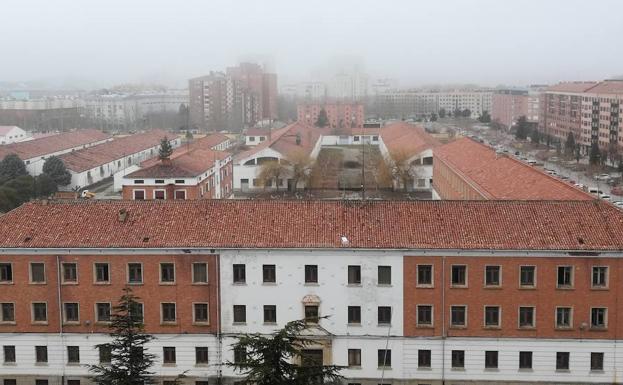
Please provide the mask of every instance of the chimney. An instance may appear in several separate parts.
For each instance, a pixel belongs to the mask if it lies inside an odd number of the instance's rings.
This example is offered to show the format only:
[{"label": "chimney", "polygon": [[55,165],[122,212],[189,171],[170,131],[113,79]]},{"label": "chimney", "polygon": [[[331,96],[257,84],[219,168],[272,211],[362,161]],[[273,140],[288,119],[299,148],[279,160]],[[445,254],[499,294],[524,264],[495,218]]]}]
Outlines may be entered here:
[{"label": "chimney", "polygon": [[128,214],[128,211],[125,209],[123,208],[118,211],[118,221],[121,222],[125,222],[127,218]]},{"label": "chimney", "polygon": [[296,136],[296,145],[301,145],[301,137],[300,133],[297,133]]}]

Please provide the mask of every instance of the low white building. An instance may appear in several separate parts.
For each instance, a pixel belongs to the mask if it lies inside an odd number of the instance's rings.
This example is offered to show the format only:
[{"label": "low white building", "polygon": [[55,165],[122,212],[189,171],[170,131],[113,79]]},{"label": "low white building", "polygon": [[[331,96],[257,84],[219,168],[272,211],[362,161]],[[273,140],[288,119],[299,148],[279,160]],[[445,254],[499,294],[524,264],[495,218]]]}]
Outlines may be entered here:
[{"label": "low white building", "polygon": [[2,145],[29,140],[31,136],[29,133],[16,126],[0,126],[0,145]]},{"label": "low white building", "polygon": [[115,173],[126,170],[130,166],[139,164],[144,161],[158,156],[158,152],[161,139],[167,136],[173,148],[178,147],[181,143],[181,138],[161,130],[153,130],[146,132],[119,138],[107,143],[105,143],[82,150],[69,153],[60,156],[72,177],[70,185],[66,186],[67,189],[82,188],[89,186],[109,177],[113,177]]}]

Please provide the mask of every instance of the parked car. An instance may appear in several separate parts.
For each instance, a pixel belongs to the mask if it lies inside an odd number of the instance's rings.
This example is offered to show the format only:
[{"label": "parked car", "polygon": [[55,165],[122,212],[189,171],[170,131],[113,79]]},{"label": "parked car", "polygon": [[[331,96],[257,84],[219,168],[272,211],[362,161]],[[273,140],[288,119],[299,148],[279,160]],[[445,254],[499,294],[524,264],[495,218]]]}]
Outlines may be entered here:
[{"label": "parked car", "polygon": [[604,181],[609,179],[611,175],[603,173],[595,176],[594,177],[595,180],[602,180]]},{"label": "parked car", "polygon": [[598,194],[599,192],[598,188],[596,187],[592,187],[592,186],[588,188],[588,192],[592,194]]},{"label": "parked car", "polygon": [[623,201],[614,201],[613,204],[618,207],[621,208],[623,208]]},{"label": "parked car", "polygon": [[598,195],[600,199],[609,201],[610,199],[611,201],[611,196],[607,194],[601,193]]}]

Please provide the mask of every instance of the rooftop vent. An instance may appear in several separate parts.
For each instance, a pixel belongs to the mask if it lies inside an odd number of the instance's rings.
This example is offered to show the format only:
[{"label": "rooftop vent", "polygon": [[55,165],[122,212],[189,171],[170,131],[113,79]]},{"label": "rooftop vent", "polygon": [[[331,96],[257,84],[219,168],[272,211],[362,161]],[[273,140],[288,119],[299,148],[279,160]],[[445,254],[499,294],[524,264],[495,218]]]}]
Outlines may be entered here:
[{"label": "rooftop vent", "polygon": [[349,241],[347,237],[345,236],[341,236],[341,245],[343,246],[347,246],[349,245]]},{"label": "rooftop vent", "polygon": [[123,208],[118,211],[118,221],[121,222],[125,222],[127,218],[128,214],[128,211],[125,209]]}]

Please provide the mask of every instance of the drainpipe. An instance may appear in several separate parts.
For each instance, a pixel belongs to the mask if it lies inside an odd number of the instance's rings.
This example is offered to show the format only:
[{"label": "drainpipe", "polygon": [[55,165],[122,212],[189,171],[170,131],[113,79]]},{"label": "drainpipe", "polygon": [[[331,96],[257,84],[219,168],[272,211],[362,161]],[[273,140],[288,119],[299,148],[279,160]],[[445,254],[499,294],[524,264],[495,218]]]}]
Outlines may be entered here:
[{"label": "drainpipe", "polygon": [[222,348],[223,350],[222,341],[221,327],[220,296],[220,286],[221,282],[220,275],[220,252],[216,257],[216,304],[217,318],[216,316],[217,324],[217,342],[218,346],[217,350],[218,362],[217,385],[222,385]]},{"label": "drainpipe", "polygon": [[445,256],[442,256],[442,281],[441,285],[442,291],[441,301],[442,309],[442,358],[442,385],[445,385],[445,349],[446,336],[445,313],[445,287],[446,283],[445,278],[445,270],[446,272],[445,264]]},{"label": "drainpipe", "polygon": [[[60,256],[58,255],[56,256],[57,278],[57,297],[59,320],[59,335],[60,339],[61,353],[62,357],[64,357],[64,342],[63,327],[62,297],[61,294],[61,273]],[[65,383],[65,370],[66,370],[64,358],[63,358],[62,362],[62,367],[61,384],[64,385]]]}]

